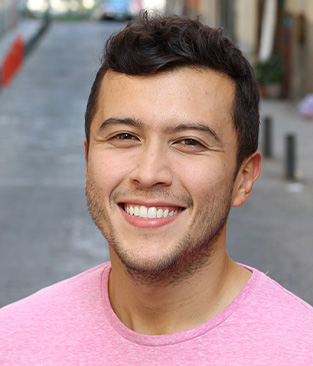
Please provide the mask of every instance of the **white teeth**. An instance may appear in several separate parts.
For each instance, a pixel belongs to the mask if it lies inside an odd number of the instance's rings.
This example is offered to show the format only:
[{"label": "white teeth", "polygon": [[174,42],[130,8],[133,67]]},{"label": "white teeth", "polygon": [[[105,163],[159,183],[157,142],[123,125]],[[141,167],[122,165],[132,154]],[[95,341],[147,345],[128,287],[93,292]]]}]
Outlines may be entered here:
[{"label": "white teeth", "polygon": [[157,211],[155,207],[150,207],[148,210],[148,218],[151,219],[156,218],[157,216]]},{"label": "white teeth", "polygon": [[130,215],[147,219],[164,218],[171,217],[175,215],[181,211],[182,210],[169,211],[169,209],[161,210],[163,209],[156,209],[156,207],[151,207],[147,208],[146,206],[139,206],[141,207],[135,206],[125,205],[125,212]]},{"label": "white teeth", "polygon": [[147,207],[143,206],[140,206],[140,209],[139,216],[143,218],[147,218],[148,216],[148,211]]}]

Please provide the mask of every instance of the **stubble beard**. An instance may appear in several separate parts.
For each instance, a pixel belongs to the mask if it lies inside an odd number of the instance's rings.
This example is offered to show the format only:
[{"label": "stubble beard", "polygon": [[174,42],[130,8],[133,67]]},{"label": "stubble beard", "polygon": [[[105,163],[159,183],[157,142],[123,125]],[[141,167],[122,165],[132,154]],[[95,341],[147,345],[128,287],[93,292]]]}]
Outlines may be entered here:
[{"label": "stubble beard", "polygon": [[[183,237],[175,247],[173,251],[153,264],[148,264],[131,256],[127,250],[122,250],[123,247],[116,234],[109,217],[101,203],[100,195],[95,187],[93,180],[88,180],[86,187],[86,192],[89,210],[95,224],[106,238],[110,247],[112,248],[123,265],[129,276],[137,283],[146,286],[162,287],[167,286],[173,286],[200,271],[209,264],[210,259],[215,251],[217,241],[220,236],[222,231],[226,224],[231,207],[232,186],[223,192],[219,192],[218,198],[210,196],[204,198],[204,201],[208,202],[209,211],[200,212],[197,222],[197,226],[201,232],[198,236],[187,234]],[[150,237],[147,234],[147,243]]]}]

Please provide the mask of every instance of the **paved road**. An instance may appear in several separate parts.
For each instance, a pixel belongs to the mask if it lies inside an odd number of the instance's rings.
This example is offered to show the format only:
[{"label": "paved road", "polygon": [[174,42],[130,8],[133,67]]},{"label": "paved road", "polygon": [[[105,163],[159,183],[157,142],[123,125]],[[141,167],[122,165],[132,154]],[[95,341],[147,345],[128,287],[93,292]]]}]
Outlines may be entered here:
[{"label": "paved road", "polygon": [[[42,40],[35,51],[27,60],[26,64],[9,89],[0,92],[0,102],[0,307],[21,298],[45,286],[78,273],[108,259],[108,252],[105,240],[94,226],[89,216],[85,201],[84,184],[83,116],[88,94],[98,63],[98,57],[105,38],[122,24],[92,24],[86,23],[68,24],[56,23]],[[263,113],[270,113],[275,116],[275,158],[265,162],[261,179],[255,188],[253,195],[244,207],[233,210],[230,218],[229,253],[237,260],[257,267],[268,273],[298,295],[313,303],[313,252],[312,238],[313,176],[312,162],[313,148],[310,149],[313,123],[300,120],[295,126],[294,119],[298,118],[294,106],[284,103],[267,103],[262,106]],[[297,131],[301,143],[302,167],[304,178],[301,192],[291,193],[286,190],[291,187],[282,180],[283,137],[286,130]]]}]

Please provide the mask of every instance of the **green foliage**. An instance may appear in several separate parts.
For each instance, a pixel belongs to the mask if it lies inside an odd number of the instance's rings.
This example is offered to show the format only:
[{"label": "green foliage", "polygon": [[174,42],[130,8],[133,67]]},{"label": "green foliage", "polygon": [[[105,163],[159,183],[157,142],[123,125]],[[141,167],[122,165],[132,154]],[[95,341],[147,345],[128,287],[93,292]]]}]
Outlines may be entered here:
[{"label": "green foliage", "polygon": [[266,85],[274,83],[281,83],[283,79],[284,75],[284,69],[283,64],[281,59],[278,54],[273,54],[270,58],[264,61],[259,61],[255,63],[254,67],[255,75],[256,79],[261,86]]}]

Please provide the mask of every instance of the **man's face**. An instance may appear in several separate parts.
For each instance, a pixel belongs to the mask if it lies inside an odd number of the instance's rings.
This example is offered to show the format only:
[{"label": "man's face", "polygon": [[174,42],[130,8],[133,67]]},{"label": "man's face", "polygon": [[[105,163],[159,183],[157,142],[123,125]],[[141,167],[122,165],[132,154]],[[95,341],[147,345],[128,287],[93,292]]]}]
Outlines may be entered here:
[{"label": "man's face", "polygon": [[96,224],[108,240],[110,246],[111,260],[121,261],[128,270],[151,281],[167,274],[176,277],[193,272],[204,264],[212,253],[224,245],[227,215],[236,198],[237,190],[234,175],[236,164],[237,138],[232,121],[232,112],[234,96],[234,82],[227,77],[214,71],[185,68],[174,71],[148,76],[130,76],[109,71],[105,75],[99,95],[98,111],[91,125],[89,148],[87,159],[87,182],[86,189],[90,211]]}]

